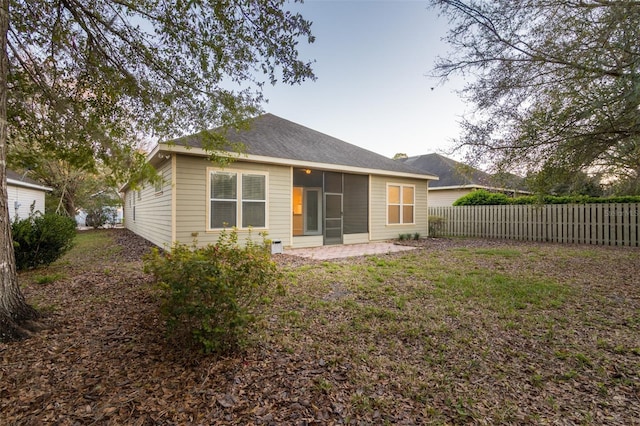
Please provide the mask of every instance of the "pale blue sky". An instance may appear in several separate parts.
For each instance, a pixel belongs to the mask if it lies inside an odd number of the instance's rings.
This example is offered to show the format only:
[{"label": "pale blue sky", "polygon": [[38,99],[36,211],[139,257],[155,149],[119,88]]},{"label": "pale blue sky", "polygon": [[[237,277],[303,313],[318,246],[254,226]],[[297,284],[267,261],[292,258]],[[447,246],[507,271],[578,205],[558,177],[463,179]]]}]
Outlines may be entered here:
[{"label": "pale blue sky", "polygon": [[458,121],[465,111],[465,103],[452,91],[461,87],[460,80],[439,86],[437,80],[429,77],[436,56],[445,54],[449,47],[440,39],[446,35],[447,20],[437,15],[437,10],[429,8],[427,1],[406,0],[306,0],[304,4],[293,6],[307,19],[313,22],[312,29],[317,41],[310,45],[301,43],[299,49],[302,60],[315,59],[314,70],[318,81],[309,81],[297,86],[266,86],[265,95],[270,101],[263,106],[266,111],[372,151],[390,157],[399,152],[415,155],[437,152],[450,147],[452,139],[459,135]]}]

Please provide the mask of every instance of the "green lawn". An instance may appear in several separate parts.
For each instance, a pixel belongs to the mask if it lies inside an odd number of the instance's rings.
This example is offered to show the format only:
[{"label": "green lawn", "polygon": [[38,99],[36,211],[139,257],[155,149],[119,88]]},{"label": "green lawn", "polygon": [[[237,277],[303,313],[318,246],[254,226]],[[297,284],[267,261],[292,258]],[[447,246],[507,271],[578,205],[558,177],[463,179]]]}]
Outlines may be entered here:
[{"label": "green lawn", "polygon": [[[510,244],[503,247],[457,248],[440,251],[421,251],[394,257],[371,257],[355,262],[325,263],[291,270],[288,296],[277,305],[277,324],[271,324],[271,342],[293,353],[309,352],[315,357],[337,365],[349,365],[350,395],[345,395],[359,415],[369,419],[377,413],[397,411],[399,402],[406,407],[401,416],[428,422],[530,423],[564,421],[592,424],[637,422],[640,417],[640,276],[640,251],[553,245]],[[330,381],[322,386],[334,391]],[[341,392],[337,382],[334,392]]]}]

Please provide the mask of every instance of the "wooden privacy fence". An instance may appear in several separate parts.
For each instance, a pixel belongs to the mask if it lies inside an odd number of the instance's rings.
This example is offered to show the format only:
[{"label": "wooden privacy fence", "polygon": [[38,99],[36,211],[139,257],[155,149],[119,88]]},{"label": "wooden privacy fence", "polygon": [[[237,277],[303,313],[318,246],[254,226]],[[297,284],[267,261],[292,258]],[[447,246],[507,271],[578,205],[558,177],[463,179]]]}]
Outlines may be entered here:
[{"label": "wooden privacy fence", "polygon": [[640,247],[640,203],[622,203],[620,204],[587,204],[515,205],[429,207],[429,215],[444,217],[443,222],[435,227],[438,235],[491,238],[514,239],[518,240],[600,245],[633,246]]}]

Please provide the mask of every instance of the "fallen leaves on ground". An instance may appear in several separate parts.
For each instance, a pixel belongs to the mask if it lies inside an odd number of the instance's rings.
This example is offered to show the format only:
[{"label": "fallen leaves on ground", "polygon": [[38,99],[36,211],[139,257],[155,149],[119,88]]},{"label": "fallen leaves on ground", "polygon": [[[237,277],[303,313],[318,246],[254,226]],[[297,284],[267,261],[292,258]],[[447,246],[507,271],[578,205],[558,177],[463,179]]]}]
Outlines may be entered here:
[{"label": "fallen leaves on ground", "polygon": [[[414,301],[402,299],[402,290],[422,286],[431,292],[429,279],[414,283],[409,274],[392,279],[379,275],[389,300],[362,293],[357,280],[339,274],[359,265],[376,274],[375,262],[393,262],[408,254],[344,259],[334,262],[316,262],[285,255],[276,258],[281,268],[296,278],[282,298],[274,301],[252,345],[240,355],[223,357],[205,356],[168,345],[149,276],[143,273],[140,258],[150,244],[126,230],[108,230],[107,246],[99,254],[77,253],[51,268],[65,276],[51,283],[39,284],[32,279],[46,270],[21,274],[27,299],[45,313],[46,329],[25,341],[0,344],[0,424],[40,425],[111,424],[153,425],[278,424],[524,424],[640,424],[640,337],[640,263],[637,249],[598,248],[474,240],[424,240],[425,247],[412,254],[453,266],[470,247],[517,251],[518,256],[473,256],[468,259],[470,270],[486,268],[507,274],[536,273],[568,284],[578,293],[557,310],[539,313],[548,316],[548,329],[543,330],[520,323],[530,317],[514,314],[506,319],[498,313],[464,301],[446,304],[426,293],[421,301],[425,319],[413,329],[402,326]],[[361,312],[368,322],[359,323],[353,312]]]}]

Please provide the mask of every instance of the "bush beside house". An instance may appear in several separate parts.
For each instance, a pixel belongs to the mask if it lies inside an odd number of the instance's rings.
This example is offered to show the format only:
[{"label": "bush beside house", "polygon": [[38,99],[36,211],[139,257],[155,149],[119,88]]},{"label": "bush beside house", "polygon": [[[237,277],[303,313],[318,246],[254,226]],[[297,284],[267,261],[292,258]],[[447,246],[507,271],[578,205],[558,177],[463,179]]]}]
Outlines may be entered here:
[{"label": "bush beside house", "polygon": [[238,244],[238,232],[234,231],[221,233],[218,242],[201,248],[175,243],[170,252],[162,252],[156,248],[145,260],[145,271],[153,274],[160,292],[161,308],[167,327],[169,335],[179,343],[197,347],[206,353],[229,353],[241,348],[246,344],[250,327],[256,320],[257,309],[266,293],[276,281],[278,273],[275,263],[271,259],[270,242],[265,239],[259,244],[248,239],[244,245]]}]

